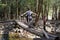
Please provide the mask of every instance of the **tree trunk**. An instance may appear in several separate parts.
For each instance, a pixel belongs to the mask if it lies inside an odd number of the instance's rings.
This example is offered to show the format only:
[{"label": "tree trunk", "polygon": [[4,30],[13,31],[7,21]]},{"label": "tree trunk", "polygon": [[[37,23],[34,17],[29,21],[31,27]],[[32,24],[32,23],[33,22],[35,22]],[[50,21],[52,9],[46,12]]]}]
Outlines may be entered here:
[{"label": "tree trunk", "polygon": [[47,12],[47,19],[48,21],[48,17],[49,7],[49,3],[48,5],[47,9],[48,7]]},{"label": "tree trunk", "polygon": [[54,20],[54,6],[52,7],[53,11],[52,16],[52,20]]},{"label": "tree trunk", "polygon": [[57,6],[55,6],[55,17],[57,21]]},{"label": "tree trunk", "polygon": [[[6,8],[4,8],[5,19],[7,20],[8,19],[6,11]],[[5,0],[6,5],[7,4],[7,0]]]},{"label": "tree trunk", "polygon": [[58,20],[60,20],[60,7],[59,9],[58,16]]},{"label": "tree trunk", "polygon": [[17,20],[18,18],[18,0],[16,0],[17,4]]},{"label": "tree trunk", "polygon": [[8,17],[10,21],[10,18],[11,14],[10,16],[11,11],[11,7],[9,5],[9,10]]},{"label": "tree trunk", "polygon": [[42,8],[43,0],[37,0],[37,6],[36,13],[37,13],[36,17],[35,24],[36,25],[39,19],[41,11],[42,11]]},{"label": "tree trunk", "polygon": [[45,32],[46,31],[45,28],[47,17],[48,13],[47,12],[47,4],[45,4],[44,7],[43,19],[43,24]]},{"label": "tree trunk", "polygon": [[[36,5],[36,14],[38,14],[38,8],[39,0],[36,0],[37,4]],[[36,19],[38,19],[38,15],[36,15],[35,23],[34,25],[36,26],[37,20]]]},{"label": "tree trunk", "polygon": [[9,3],[9,11],[8,15],[9,21],[11,19],[11,15],[12,7],[12,2],[11,4],[12,0],[10,0]]}]

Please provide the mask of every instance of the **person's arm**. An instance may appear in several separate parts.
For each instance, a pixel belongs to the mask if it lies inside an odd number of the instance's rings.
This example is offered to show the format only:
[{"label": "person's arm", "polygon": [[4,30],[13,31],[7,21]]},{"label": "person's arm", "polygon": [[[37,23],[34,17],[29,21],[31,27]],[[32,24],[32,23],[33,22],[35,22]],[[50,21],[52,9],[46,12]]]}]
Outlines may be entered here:
[{"label": "person's arm", "polygon": [[21,15],[21,16],[25,16],[26,14],[26,12]]},{"label": "person's arm", "polygon": [[35,12],[31,12],[33,13],[31,14],[36,16],[37,14]]},{"label": "person's arm", "polygon": [[35,13],[33,13],[33,15],[38,15]]}]

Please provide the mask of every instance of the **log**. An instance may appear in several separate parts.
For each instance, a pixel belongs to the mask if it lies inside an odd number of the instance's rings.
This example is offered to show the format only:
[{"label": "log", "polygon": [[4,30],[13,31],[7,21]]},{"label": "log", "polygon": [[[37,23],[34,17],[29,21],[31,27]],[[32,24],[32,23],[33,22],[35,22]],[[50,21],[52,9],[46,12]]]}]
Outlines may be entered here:
[{"label": "log", "polygon": [[29,28],[29,26],[23,23],[18,21],[19,20],[16,20],[17,24],[21,26],[19,27],[21,27],[25,30],[29,32],[38,36],[43,37],[43,36],[42,32],[39,32],[37,31],[33,28]]},{"label": "log", "polygon": [[[57,36],[49,34],[43,29],[42,28],[42,32],[39,32],[37,31],[33,28],[28,28],[30,27],[22,22],[19,22],[17,19],[16,22],[19,26],[20,24],[20,28],[21,27],[25,30],[31,33],[41,37],[44,37],[42,36],[44,34],[47,39],[50,39],[50,36],[54,38],[51,39],[55,38],[54,39],[58,38],[57,37]],[[42,35],[41,35],[41,34],[42,34]]]},{"label": "log", "polygon": [[42,29],[43,32],[46,38],[49,39],[49,38],[48,34],[43,30],[45,29]]},{"label": "log", "polygon": [[25,28],[26,28],[30,27],[22,22],[20,22],[17,20],[15,21],[21,26]]}]

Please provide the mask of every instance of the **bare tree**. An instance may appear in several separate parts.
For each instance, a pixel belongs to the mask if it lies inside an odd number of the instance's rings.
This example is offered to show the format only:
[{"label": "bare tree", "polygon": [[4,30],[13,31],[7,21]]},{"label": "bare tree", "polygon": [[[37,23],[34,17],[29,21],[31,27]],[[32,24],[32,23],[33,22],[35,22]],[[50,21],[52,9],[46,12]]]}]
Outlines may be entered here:
[{"label": "bare tree", "polygon": [[36,11],[37,15],[36,16],[35,25],[36,25],[39,19],[40,15],[40,14],[42,11],[43,0],[37,0],[37,4],[36,7],[37,5]]}]

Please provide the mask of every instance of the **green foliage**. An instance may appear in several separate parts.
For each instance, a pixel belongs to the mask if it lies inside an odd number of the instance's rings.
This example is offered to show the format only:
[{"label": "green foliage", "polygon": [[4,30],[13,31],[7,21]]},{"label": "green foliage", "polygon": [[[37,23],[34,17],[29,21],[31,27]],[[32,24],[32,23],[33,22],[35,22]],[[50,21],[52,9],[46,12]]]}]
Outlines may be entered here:
[{"label": "green foliage", "polygon": [[[0,13],[2,11],[4,12],[5,9],[6,13],[8,15],[8,14],[12,14],[16,16],[17,13],[17,8],[18,8],[18,16],[20,13],[24,13],[27,9],[28,6],[32,11],[35,11],[36,8],[36,4],[38,4],[36,3],[36,0],[2,0],[0,1]],[[43,5],[43,7],[44,7],[45,5],[47,5],[47,8],[49,10],[49,8],[52,8],[55,5],[59,7],[60,6],[60,0],[43,0],[43,4],[42,5]],[[11,11],[13,12],[11,13]],[[45,8],[42,8],[45,9]],[[6,8],[4,9],[4,8]]]}]

